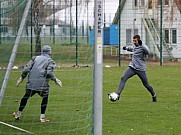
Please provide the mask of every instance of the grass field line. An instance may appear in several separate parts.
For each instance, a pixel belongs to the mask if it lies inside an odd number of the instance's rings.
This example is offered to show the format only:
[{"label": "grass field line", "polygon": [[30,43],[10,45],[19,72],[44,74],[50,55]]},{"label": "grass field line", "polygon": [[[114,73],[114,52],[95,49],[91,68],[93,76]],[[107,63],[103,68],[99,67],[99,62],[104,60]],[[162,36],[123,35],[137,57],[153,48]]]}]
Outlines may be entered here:
[{"label": "grass field line", "polygon": [[25,132],[29,134],[35,135],[35,134],[31,132],[21,128],[14,126],[4,122],[0,121],[0,124],[2,124],[15,129],[19,130],[23,132]]}]

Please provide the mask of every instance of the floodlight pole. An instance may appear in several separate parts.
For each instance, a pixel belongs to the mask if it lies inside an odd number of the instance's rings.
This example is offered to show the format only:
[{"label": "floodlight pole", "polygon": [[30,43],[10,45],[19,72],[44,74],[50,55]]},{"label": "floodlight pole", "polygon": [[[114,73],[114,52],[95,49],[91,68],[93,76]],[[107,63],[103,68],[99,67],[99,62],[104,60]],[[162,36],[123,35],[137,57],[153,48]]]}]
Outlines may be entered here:
[{"label": "floodlight pole", "polygon": [[31,50],[31,59],[33,55],[33,27],[32,29],[33,25],[33,19],[32,21],[33,17],[32,19],[33,15],[33,6],[31,2],[31,11],[30,9],[31,13],[31,48],[30,46]]},{"label": "floodlight pole", "polygon": [[88,8],[89,4],[89,1],[87,1],[87,44],[89,44],[89,6]]},{"label": "floodlight pole", "polygon": [[162,31],[162,17],[163,11],[162,2],[163,4],[162,0],[160,0],[160,65],[161,67],[163,63],[162,50],[163,38]]},{"label": "floodlight pole", "polygon": [[119,56],[118,54],[119,58],[118,56],[119,62],[119,68],[121,65],[121,38],[120,40],[121,36],[121,0],[119,0],[119,10],[118,14],[119,12],[118,26],[119,31],[117,32],[119,32],[118,39],[119,37],[118,42],[118,48]]},{"label": "floodlight pole", "polygon": [[103,30],[103,0],[95,0],[95,5],[94,27],[94,44],[95,42],[94,51],[94,58],[95,56],[94,63],[94,111],[93,109],[94,113],[94,135],[102,135],[102,70],[103,52],[103,45],[102,40]]},{"label": "floodlight pole", "polygon": [[55,44],[55,0],[53,0],[53,44]]},{"label": "floodlight pole", "polygon": [[78,67],[78,0],[76,0],[76,67]]},{"label": "floodlight pole", "polygon": [[72,44],[72,0],[70,0],[70,44]]},{"label": "floodlight pole", "polygon": [[34,25],[34,29],[36,37],[35,36],[36,40],[35,38],[36,42],[35,49],[36,56],[37,55],[41,54],[41,37],[40,39],[41,28],[39,24],[40,23],[39,20],[40,15],[39,17],[40,10],[42,6],[43,1],[41,0],[33,0],[33,9],[34,23],[35,27]]}]

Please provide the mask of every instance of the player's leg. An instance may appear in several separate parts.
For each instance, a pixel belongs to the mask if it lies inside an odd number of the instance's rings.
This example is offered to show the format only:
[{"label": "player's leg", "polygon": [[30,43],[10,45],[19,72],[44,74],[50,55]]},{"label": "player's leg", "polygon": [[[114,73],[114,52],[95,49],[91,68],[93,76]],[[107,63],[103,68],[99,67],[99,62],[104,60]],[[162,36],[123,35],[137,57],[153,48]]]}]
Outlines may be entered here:
[{"label": "player's leg", "polygon": [[41,110],[40,121],[43,122],[48,122],[49,120],[45,118],[46,109],[48,104],[48,100],[49,92],[50,91],[46,90],[39,93],[39,94],[42,98],[41,106]]},{"label": "player's leg", "polygon": [[130,67],[128,67],[121,78],[117,93],[119,95],[120,95],[125,86],[126,81],[130,78],[136,74],[134,69],[133,69]]},{"label": "player's leg", "polygon": [[13,113],[13,117],[14,116],[16,120],[19,120],[20,117],[22,112],[25,107],[27,103],[27,101],[29,98],[30,97],[34,95],[36,93],[34,91],[30,90],[26,90],[26,92],[24,96],[22,97],[19,107],[18,111]]},{"label": "player's leg", "polygon": [[157,101],[156,96],[156,94],[153,89],[151,85],[149,84],[147,76],[145,71],[136,71],[137,74],[141,80],[143,84],[150,93],[152,96],[153,102],[156,102]]}]

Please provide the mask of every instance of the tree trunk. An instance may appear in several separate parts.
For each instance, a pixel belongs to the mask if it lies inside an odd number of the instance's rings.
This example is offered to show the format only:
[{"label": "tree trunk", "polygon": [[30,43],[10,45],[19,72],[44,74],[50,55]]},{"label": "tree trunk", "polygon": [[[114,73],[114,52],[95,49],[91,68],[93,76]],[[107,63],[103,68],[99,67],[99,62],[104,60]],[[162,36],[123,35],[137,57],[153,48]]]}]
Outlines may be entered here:
[{"label": "tree trunk", "polygon": [[35,55],[40,55],[41,53],[41,40],[40,36],[41,32],[41,27],[39,25],[39,13],[41,6],[42,8],[42,2],[44,1],[40,0],[34,0],[33,12],[34,20],[34,25],[35,23],[34,29],[36,37],[35,38],[36,43],[35,44]]}]

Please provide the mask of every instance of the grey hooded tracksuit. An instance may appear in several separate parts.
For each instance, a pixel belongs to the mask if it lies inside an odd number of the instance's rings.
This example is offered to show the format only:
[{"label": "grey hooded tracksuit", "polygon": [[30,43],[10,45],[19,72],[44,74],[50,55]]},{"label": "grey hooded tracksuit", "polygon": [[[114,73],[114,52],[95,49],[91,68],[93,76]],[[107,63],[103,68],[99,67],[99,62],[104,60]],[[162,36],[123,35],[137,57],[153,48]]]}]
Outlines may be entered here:
[{"label": "grey hooded tracksuit", "polygon": [[139,75],[138,76],[141,80],[143,84],[151,94],[153,96],[155,96],[155,93],[152,87],[149,85],[145,70],[146,70],[146,65],[145,61],[146,55],[150,54],[149,53],[149,50],[147,46],[143,44],[141,45],[135,45],[135,47],[131,48],[132,47],[127,47],[126,50],[132,52],[133,52],[132,60],[129,65],[125,72],[124,73],[121,79],[118,89],[117,93],[119,96],[124,88],[126,81],[130,78],[135,75]]},{"label": "grey hooded tracksuit", "polygon": [[55,76],[54,77],[53,71],[55,66],[55,62],[52,60],[48,54],[42,54],[42,55],[34,57],[33,59],[29,61],[22,73],[23,80],[28,74],[28,81],[26,85],[26,89],[34,90],[37,91],[48,90],[49,88],[49,83],[50,79],[54,80]]},{"label": "grey hooded tracksuit", "polygon": [[37,93],[42,97],[41,110],[41,114],[45,114],[45,111],[48,103],[49,87],[49,82],[50,80],[54,80],[54,82],[56,78],[53,72],[55,67],[55,63],[50,57],[51,51],[51,47],[47,45],[44,45],[42,49],[42,54],[38,56],[33,57],[27,64],[23,71],[22,72],[22,79],[24,79],[28,74],[28,81],[26,85],[26,92],[22,99],[19,107],[19,111],[21,111],[21,113],[26,105],[27,101],[29,98],[30,97]]}]

